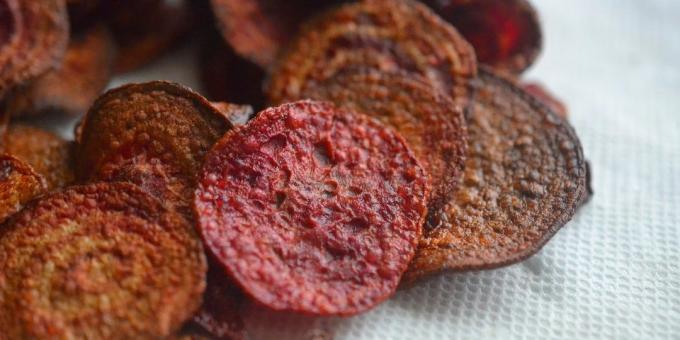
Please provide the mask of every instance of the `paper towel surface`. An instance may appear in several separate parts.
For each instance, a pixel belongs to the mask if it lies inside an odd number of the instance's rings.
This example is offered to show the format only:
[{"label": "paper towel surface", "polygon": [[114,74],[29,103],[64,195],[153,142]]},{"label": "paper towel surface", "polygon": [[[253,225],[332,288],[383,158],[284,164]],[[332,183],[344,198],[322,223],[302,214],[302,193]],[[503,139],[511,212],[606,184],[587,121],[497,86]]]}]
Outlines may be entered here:
[{"label": "paper towel surface", "polygon": [[[247,308],[247,324],[252,339],[301,339],[319,333],[339,339],[680,339],[680,1],[674,0],[534,0],[543,21],[545,47],[542,56],[525,78],[543,83],[569,106],[571,121],[582,141],[586,156],[592,163],[595,197],[538,254],[519,264],[492,271],[441,275],[395,295],[392,299],[366,314],[350,318],[311,318],[275,313],[253,305]],[[158,79],[175,80],[199,90],[193,49],[187,48],[142,71],[115,79],[112,87],[128,82]],[[56,123],[64,135],[72,135],[72,123],[47,119],[41,124],[54,127]]]}]

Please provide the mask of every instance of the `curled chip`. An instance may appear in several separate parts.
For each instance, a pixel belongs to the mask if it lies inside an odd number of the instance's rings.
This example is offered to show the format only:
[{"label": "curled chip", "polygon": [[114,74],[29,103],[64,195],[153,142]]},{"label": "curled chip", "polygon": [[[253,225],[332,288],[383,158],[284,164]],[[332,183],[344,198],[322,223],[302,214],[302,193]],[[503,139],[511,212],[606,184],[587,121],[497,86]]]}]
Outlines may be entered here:
[{"label": "curled chip", "polygon": [[83,120],[77,132],[76,171],[77,178],[82,180],[131,181],[171,205],[190,215],[190,208],[195,178],[201,167],[206,153],[231,125],[224,115],[199,94],[178,84],[160,81],[127,85],[109,91],[99,97]]},{"label": "curled chip", "polygon": [[542,47],[542,33],[537,13],[531,4],[526,0],[425,0],[425,2],[446,20],[452,24],[471,43],[475,49],[477,57],[480,62],[510,73],[519,74],[533,64]]},{"label": "curled chip", "polygon": [[11,216],[23,208],[25,204],[34,198],[44,193],[47,189],[45,179],[34,171],[31,166],[16,158],[5,154],[0,154],[0,224],[4,222]]},{"label": "curled chip", "polygon": [[250,105],[258,109],[264,107],[265,101],[262,85],[265,75],[264,69],[236,55],[230,47],[226,46],[217,32],[211,32],[204,37],[200,50],[200,73],[201,81],[210,99]]},{"label": "curled chip", "polygon": [[44,130],[27,126],[19,125],[13,125],[9,129],[5,137],[5,142],[2,148],[3,151],[16,157],[30,164],[34,170],[45,178],[48,190],[53,190],[64,187],[74,182],[73,163],[73,143],[66,141],[58,136]]},{"label": "curled chip", "polygon": [[248,105],[242,105],[234,104],[226,102],[212,102],[211,104],[220,112],[223,114],[226,119],[230,122],[232,126],[236,126],[245,125],[254,115],[254,111],[252,107]]},{"label": "curled chip", "polygon": [[361,2],[343,5],[312,20],[293,43],[289,50],[274,70],[268,82],[267,94],[272,102],[278,103],[287,98],[299,98],[303,86],[311,82],[322,80],[346,69],[371,69],[383,72],[403,72],[420,75],[451,96],[461,109],[467,106],[469,94],[469,80],[475,76],[477,68],[473,49],[452,26],[445,22],[424,5],[410,0],[366,0]]},{"label": "curled chip", "polygon": [[234,49],[240,55],[264,68],[272,64],[281,49],[297,32],[301,23],[307,18],[317,12],[331,5],[342,2],[342,0],[289,0],[285,1],[275,0],[211,0],[213,11],[218,21],[218,25],[225,39]]},{"label": "curled chip", "polygon": [[243,340],[245,337],[245,326],[240,314],[240,308],[243,302],[243,297],[241,292],[226,279],[221,269],[213,268],[211,264],[211,268],[208,273],[207,287],[204,295],[202,308],[184,328],[182,333],[193,337],[200,336],[207,338],[218,340]]},{"label": "curled chip", "polygon": [[448,209],[448,218],[439,225],[424,230],[417,253],[404,277],[406,282],[447,269],[460,271],[498,267],[519,261],[535,253],[569,220],[586,196],[586,167],[580,142],[570,125],[512,82],[498,77],[488,70],[482,70],[475,99],[468,119],[469,149],[463,181]]},{"label": "curled chip", "polygon": [[35,1],[13,0],[0,0],[0,97],[9,89],[21,84],[41,74],[51,68],[58,66],[64,53],[68,39],[68,25],[65,0],[47,0]]},{"label": "curled chip", "polygon": [[568,119],[568,111],[566,106],[561,100],[557,98],[549,91],[542,85],[537,83],[525,83],[521,85],[525,91],[531,94],[550,108],[554,112],[564,119]]},{"label": "curled chip", "polygon": [[0,330],[7,339],[41,338],[116,339],[156,339],[170,336],[200,307],[202,294],[205,288],[206,262],[200,240],[195,233],[191,224],[179,214],[167,209],[157,200],[133,185],[124,183],[74,186],[62,192],[52,194],[32,204],[14,217],[1,231],[0,248]]},{"label": "curled chip", "polygon": [[99,26],[74,37],[70,42],[62,63],[58,69],[49,71],[40,76],[26,86],[19,89],[13,93],[7,104],[9,110],[14,116],[35,114],[46,112],[59,112],[71,115],[80,115],[86,112],[97,97],[105,88],[110,80],[115,53],[115,48],[113,40],[108,30],[103,26]]},{"label": "curled chip", "polygon": [[448,95],[442,93],[428,83],[411,76],[399,74],[387,74],[369,71],[344,74],[338,74],[319,83],[310,83],[301,93],[301,98],[307,98],[330,101],[340,106],[372,116],[393,127],[404,137],[423,165],[427,168],[432,179],[432,196],[429,203],[430,211],[435,212],[451,199],[464,168],[464,162],[466,150],[466,130],[462,111],[457,110]]},{"label": "curled chip", "polygon": [[[117,11],[127,13],[123,19],[117,16],[112,26],[115,38],[118,43],[118,54],[115,64],[115,73],[124,73],[136,70],[150,63],[177,46],[188,34],[192,25],[192,18],[188,5],[184,2],[173,4],[163,2],[154,7],[150,4],[145,6],[141,13],[148,13],[146,15],[126,9]],[[149,21],[149,16],[157,19]]]},{"label": "curled chip", "polygon": [[262,111],[247,125],[232,130],[215,145],[206,158],[194,200],[199,228],[206,246],[245,292],[264,305],[274,309],[317,315],[352,315],[371,308],[391,295],[413,255],[425,216],[429,187],[427,175],[401,137],[375,120],[322,102],[301,101]]}]

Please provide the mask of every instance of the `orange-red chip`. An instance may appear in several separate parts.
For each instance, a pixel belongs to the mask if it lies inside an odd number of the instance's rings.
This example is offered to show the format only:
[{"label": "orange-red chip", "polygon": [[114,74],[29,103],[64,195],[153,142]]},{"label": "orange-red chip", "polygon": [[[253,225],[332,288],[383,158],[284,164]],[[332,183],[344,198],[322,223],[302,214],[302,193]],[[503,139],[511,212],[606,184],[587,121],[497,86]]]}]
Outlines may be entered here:
[{"label": "orange-red chip", "polygon": [[61,192],[53,193],[30,205],[0,229],[0,331],[6,339],[39,338],[67,338],[156,339],[171,336],[199,308],[205,285],[206,261],[201,243],[192,226],[179,214],[167,209],[157,200],[129,183],[107,183],[73,187]]},{"label": "orange-red chip", "polygon": [[31,166],[20,160],[3,153],[0,157],[0,224],[4,222],[10,217],[22,209],[25,204],[36,197],[46,192],[47,186],[44,178],[34,171]]}]

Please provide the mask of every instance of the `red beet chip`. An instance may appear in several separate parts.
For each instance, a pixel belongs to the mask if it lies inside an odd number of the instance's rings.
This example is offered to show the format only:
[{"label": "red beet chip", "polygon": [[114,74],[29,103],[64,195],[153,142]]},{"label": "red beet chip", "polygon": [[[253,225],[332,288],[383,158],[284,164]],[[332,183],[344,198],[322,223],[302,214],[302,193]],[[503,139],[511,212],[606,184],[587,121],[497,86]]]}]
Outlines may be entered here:
[{"label": "red beet chip", "polygon": [[480,62],[510,73],[519,74],[533,64],[542,47],[542,33],[537,13],[531,4],[526,0],[425,0],[425,2],[461,33],[473,46]]},{"label": "red beet chip", "polygon": [[207,247],[244,291],[262,304],[274,309],[317,315],[352,315],[371,308],[392,294],[412,257],[420,234],[430,189],[427,175],[401,137],[375,120],[322,102],[302,101],[264,110],[248,124],[226,134],[208,154],[195,196],[195,206],[200,231]]}]

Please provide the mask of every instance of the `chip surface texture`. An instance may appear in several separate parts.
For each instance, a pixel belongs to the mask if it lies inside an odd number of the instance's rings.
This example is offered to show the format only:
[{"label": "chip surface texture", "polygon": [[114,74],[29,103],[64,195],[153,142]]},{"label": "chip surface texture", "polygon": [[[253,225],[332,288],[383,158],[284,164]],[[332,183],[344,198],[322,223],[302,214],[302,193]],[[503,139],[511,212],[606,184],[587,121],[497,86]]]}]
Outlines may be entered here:
[{"label": "chip surface texture", "polygon": [[535,253],[570,219],[587,195],[586,182],[586,165],[579,139],[566,121],[514,83],[484,69],[481,73],[473,109],[468,118],[469,152],[462,184],[448,208],[448,218],[439,225],[425,229],[417,253],[404,279],[409,281],[445,270],[474,270],[492,268],[517,262]]},{"label": "chip surface texture", "polygon": [[122,183],[107,183],[72,187],[62,192],[52,194],[30,205],[0,229],[0,338],[14,339],[27,338],[44,339],[61,338],[156,339],[170,336],[198,309],[205,286],[206,262],[200,240],[189,223],[180,215],[167,209],[158,201],[134,185]]},{"label": "chip surface texture", "polygon": [[196,216],[206,246],[243,290],[260,303],[274,309],[316,315],[352,315],[371,308],[391,295],[414,252],[425,215],[429,186],[427,175],[401,137],[375,120],[322,102],[301,101],[262,111],[248,125],[234,129],[215,145],[207,157],[195,197]]}]

